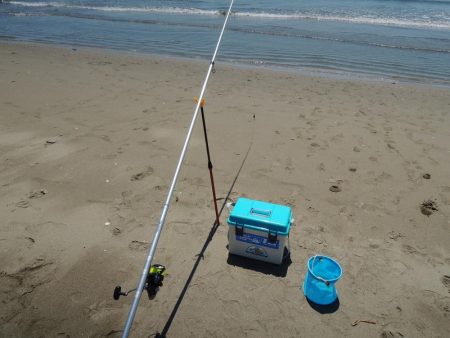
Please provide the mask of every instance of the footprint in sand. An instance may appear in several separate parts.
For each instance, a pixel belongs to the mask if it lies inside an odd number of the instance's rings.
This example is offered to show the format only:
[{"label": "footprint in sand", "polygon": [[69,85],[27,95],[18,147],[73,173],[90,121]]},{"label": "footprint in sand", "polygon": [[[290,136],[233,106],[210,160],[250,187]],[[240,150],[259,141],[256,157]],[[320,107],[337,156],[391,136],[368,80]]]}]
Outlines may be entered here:
[{"label": "footprint in sand", "polygon": [[424,256],[424,254],[416,249],[416,248],[408,244],[404,244],[402,247],[403,251],[404,252],[408,254],[417,254],[423,256]]},{"label": "footprint in sand", "polygon": [[317,170],[321,171],[325,171],[325,166],[323,162],[322,162],[317,166]]},{"label": "footprint in sand", "polygon": [[[47,190],[41,189],[40,190],[32,192],[28,195],[28,199],[35,199],[40,198],[44,196],[49,192],[45,191]],[[17,205],[15,206],[22,208],[27,208],[31,205],[29,201],[25,200],[21,200],[15,204]]]},{"label": "footprint in sand", "polygon": [[32,247],[35,243],[35,239],[31,237],[27,237],[23,238],[27,241],[26,247],[28,248]]},{"label": "footprint in sand", "polygon": [[[45,260],[44,258],[37,258],[16,272],[11,274],[3,273],[0,275],[0,279],[3,293],[14,291],[21,296],[24,296],[33,293],[35,289],[51,281],[51,279],[54,262]],[[43,274],[40,274],[41,269],[45,271]],[[11,301],[15,300],[17,297],[13,297]]]},{"label": "footprint in sand", "polygon": [[341,188],[337,185],[334,185],[330,186],[329,190],[332,192],[340,192],[341,190]]},{"label": "footprint in sand", "polygon": [[285,170],[289,172],[292,172],[294,170],[294,166],[293,165],[292,160],[291,158],[287,158],[285,162]]},{"label": "footprint in sand", "polygon": [[28,208],[30,205],[29,201],[22,200],[16,203],[17,208],[18,207],[23,208]]},{"label": "footprint in sand", "polygon": [[420,209],[423,215],[430,216],[434,212],[439,210],[437,205],[436,202],[430,199],[425,201],[420,205]]},{"label": "footprint in sand", "polygon": [[75,291],[69,295],[70,300],[74,303],[77,304],[82,304],[90,299],[89,298],[85,293],[79,291]]},{"label": "footprint in sand", "polygon": [[40,198],[44,196],[48,193],[45,189],[41,189],[37,191],[35,191],[30,193],[29,198],[29,199],[33,199]]},{"label": "footprint in sand", "polygon": [[120,228],[116,227],[115,227],[111,229],[110,228],[111,233],[115,236],[117,236],[121,234],[122,230]]},{"label": "footprint in sand", "polygon": [[442,283],[447,289],[450,294],[450,275],[443,275],[443,277],[441,279]]},{"label": "footprint in sand", "polygon": [[147,243],[140,241],[134,240],[130,242],[129,246],[128,246],[130,250],[137,251],[144,251],[148,249],[149,247],[149,243]]},{"label": "footprint in sand", "polygon": [[148,166],[146,170],[142,172],[135,174],[131,176],[131,181],[139,181],[152,174],[153,174],[153,170],[154,171],[152,167]]},{"label": "footprint in sand", "polygon": [[404,337],[404,335],[400,332],[384,331],[383,331],[380,336],[383,338],[391,338],[400,337]]},{"label": "footprint in sand", "polygon": [[396,241],[403,237],[404,237],[404,235],[400,233],[395,231],[391,231],[390,233],[389,231],[388,237],[393,240]]},{"label": "footprint in sand", "polygon": [[392,150],[396,150],[395,146],[392,144],[392,141],[387,141],[386,144],[388,148]]}]

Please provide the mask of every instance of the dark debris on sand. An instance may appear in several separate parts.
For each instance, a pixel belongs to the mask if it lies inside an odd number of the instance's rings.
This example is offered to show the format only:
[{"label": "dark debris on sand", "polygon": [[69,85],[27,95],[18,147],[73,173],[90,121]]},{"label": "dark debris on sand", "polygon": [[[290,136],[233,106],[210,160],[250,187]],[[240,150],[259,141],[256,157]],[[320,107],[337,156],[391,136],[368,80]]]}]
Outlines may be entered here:
[{"label": "dark debris on sand", "polygon": [[422,203],[420,207],[422,214],[429,216],[434,212],[439,210],[437,205],[435,201],[431,200],[427,200],[423,202]]},{"label": "dark debris on sand", "polygon": [[340,187],[336,185],[331,185],[333,186],[330,186],[329,190],[333,192],[340,192],[341,190],[341,188]]}]

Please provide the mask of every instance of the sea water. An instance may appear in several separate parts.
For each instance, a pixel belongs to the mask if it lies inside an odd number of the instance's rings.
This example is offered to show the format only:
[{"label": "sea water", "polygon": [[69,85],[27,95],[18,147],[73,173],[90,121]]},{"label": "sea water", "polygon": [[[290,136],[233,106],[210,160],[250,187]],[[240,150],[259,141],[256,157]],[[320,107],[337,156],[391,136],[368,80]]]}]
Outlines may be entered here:
[{"label": "sea water", "polygon": [[[450,0],[236,0],[219,53],[218,61],[338,75],[389,79],[446,85],[450,85]],[[24,0],[15,1],[0,0],[0,39],[61,44],[75,46],[89,46],[164,55],[210,59],[230,1],[224,0]]]}]

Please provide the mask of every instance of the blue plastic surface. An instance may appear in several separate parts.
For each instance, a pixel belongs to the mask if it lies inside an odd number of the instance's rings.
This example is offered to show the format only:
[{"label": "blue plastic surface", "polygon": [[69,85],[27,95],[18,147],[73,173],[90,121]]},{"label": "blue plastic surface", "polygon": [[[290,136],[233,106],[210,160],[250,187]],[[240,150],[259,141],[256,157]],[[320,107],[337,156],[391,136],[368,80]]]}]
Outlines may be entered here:
[{"label": "blue plastic surface", "polygon": [[251,229],[263,232],[285,236],[289,234],[291,224],[292,216],[291,208],[284,206],[261,201],[253,200],[245,198],[239,198],[236,203],[228,219],[228,224],[234,226],[242,226],[247,229]]},{"label": "blue plastic surface", "polygon": [[327,256],[318,256],[309,257],[307,266],[308,270],[303,285],[303,291],[305,296],[311,301],[320,305],[327,305],[332,303],[337,300],[338,295],[334,284],[342,277],[342,269],[338,262]]}]

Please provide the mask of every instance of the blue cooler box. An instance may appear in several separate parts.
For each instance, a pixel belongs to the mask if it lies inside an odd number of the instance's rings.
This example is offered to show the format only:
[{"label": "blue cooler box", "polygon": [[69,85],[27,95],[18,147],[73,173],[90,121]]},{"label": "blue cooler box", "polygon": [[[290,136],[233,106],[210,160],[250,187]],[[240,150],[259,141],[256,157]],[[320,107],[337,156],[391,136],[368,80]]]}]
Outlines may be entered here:
[{"label": "blue cooler box", "polygon": [[277,264],[282,264],[285,246],[289,251],[289,234],[292,221],[293,221],[291,208],[281,205],[244,198],[239,198],[231,212],[227,221],[229,225],[228,240],[229,238],[229,253],[259,260]]}]

